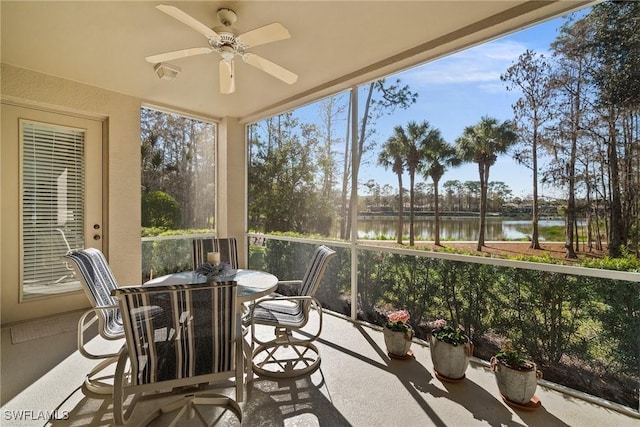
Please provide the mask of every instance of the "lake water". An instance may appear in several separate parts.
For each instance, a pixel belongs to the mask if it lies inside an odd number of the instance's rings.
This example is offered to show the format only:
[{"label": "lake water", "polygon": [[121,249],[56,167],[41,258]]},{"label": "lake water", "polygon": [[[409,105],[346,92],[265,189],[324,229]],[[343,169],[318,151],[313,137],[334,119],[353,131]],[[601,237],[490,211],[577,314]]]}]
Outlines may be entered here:
[{"label": "lake water", "polygon": [[[497,217],[486,217],[486,225],[485,240],[489,241],[512,240],[521,240],[531,236],[531,220],[519,220]],[[447,217],[440,219],[440,239],[447,240],[473,241],[478,239],[479,217]],[[374,239],[378,236],[383,235],[390,239],[395,239],[397,235],[397,219],[391,218],[387,219],[358,219],[358,238],[363,239]],[[420,240],[435,240],[435,219],[431,217],[422,217],[414,220],[415,239]],[[550,226],[564,226],[564,220],[539,220],[539,227]],[[403,235],[408,236],[409,232],[408,219],[405,219]],[[540,241],[545,240],[541,231]]]}]

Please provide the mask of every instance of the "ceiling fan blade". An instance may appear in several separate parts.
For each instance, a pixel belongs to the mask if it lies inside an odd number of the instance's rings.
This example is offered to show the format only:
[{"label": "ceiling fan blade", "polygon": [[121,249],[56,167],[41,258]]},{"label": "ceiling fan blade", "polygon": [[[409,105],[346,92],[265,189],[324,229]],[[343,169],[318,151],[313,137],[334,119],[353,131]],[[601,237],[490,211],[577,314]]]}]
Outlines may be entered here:
[{"label": "ceiling fan blade", "polygon": [[241,35],[236,38],[238,40],[247,47],[252,47],[272,42],[290,38],[290,34],[285,27],[278,23],[274,23],[252,30]]},{"label": "ceiling fan blade", "polygon": [[232,59],[222,59],[219,63],[219,76],[220,92],[223,94],[230,94],[235,92],[234,62]]},{"label": "ceiling fan blade", "polygon": [[156,55],[149,56],[145,58],[148,62],[153,63],[157,63],[164,62],[196,55],[211,53],[214,49],[207,47],[199,47],[197,48],[191,48],[175,51],[165,53]]},{"label": "ceiling fan blade", "polygon": [[155,6],[160,10],[190,27],[196,31],[202,34],[208,38],[218,39],[219,35],[214,31],[199,21],[174,6],[160,4]]},{"label": "ceiling fan blade", "polygon": [[290,71],[266,59],[251,53],[245,53],[242,57],[243,61],[289,84],[294,84],[297,80],[298,76]]}]

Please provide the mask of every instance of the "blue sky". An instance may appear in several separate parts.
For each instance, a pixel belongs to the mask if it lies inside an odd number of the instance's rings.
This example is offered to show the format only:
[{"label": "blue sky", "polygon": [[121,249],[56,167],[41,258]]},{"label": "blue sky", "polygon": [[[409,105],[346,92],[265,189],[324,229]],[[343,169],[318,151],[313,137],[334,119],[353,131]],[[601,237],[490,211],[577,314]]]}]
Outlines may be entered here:
[{"label": "blue sky", "polygon": [[[565,18],[558,18],[527,29],[389,77],[391,79],[400,78],[403,84],[408,84],[412,91],[420,93],[417,102],[407,110],[396,110],[392,116],[386,116],[378,120],[376,128],[378,132],[376,139],[378,143],[384,142],[391,134],[395,125],[404,125],[411,120],[420,121],[426,120],[434,127],[440,129],[445,140],[453,144],[466,126],[476,124],[485,114],[501,121],[513,119],[512,104],[520,97],[518,93],[508,92],[500,77],[518,58],[527,48],[548,56],[549,44],[557,37],[559,27],[565,22]],[[509,155],[501,157],[491,169],[489,180],[505,182],[513,190],[513,196],[522,197],[532,193],[531,171],[524,166],[516,164]],[[364,164],[360,172],[359,182],[366,182],[371,177],[381,184],[397,185],[397,178],[390,172],[386,173],[379,167],[371,168]],[[447,171],[440,183],[453,179],[478,181],[477,164],[468,164]],[[542,195],[553,195],[550,188],[540,188]]]}]

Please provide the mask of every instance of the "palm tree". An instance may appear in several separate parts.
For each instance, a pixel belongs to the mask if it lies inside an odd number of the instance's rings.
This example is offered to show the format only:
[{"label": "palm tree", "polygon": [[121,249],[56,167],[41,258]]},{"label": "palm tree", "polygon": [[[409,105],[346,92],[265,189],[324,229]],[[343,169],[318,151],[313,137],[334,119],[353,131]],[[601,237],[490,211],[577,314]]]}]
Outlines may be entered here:
[{"label": "palm tree", "polygon": [[440,246],[440,229],[439,206],[439,181],[448,167],[460,165],[461,161],[455,148],[443,139],[438,129],[434,129],[429,132],[425,141],[424,151],[425,161],[423,172],[425,179],[430,176],[434,184],[434,197],[435,201],[434,206],[435,230],[435,245]]},{"label": "palm tree", "polygon": [[424,148],[427,140],[431,139],[434,132],[438,132],[437,129],[432,128],[429,123],[425,121],[418,123],[414,121],[407,122],[406,132],[402,126],[395,126],[394,131],[396,136],[403,145],[404,163],[409,174],[410,184],[410,219],[409,232],[410,246],[414,246],[415,242],[414,222],[415,204],[415,176],[417,171],[422,169],[425,159]]},{"label": "palm tree", "polygon": [[378,163],[386,169],[391,168],[392,172],[396,174],[398,178],[398,212],[399,210],[398,218],[397,243],[402,244],[403,242],[403,214],[404,216],[403,202],[402,175],[404,171],[403,147],[399,140],[392,136],[384,144],[378,158]]},{"label": "palm tree", "polygon": [[484,116],[476,126],[467,126],[462,135],[456,139],[456,144],[460,157],[465,161],[477,163],[479,172],[480,184],[480,221],[477,250],[481,251],[484,245],[487,192],[490,167],[495,164],[499,154],[504,154],[517,140],[517,136],[513,129],[512,123],[507,120],[500,124],[495,118]]},{"label": "palm tree", "polygon": [[409,234],[410,246],[415,246],[415,240],[414,219],[415,211],[415,176],[422,159],[422,154],[419,145],[424,136],[426,126],[419,125],[414,121],[410,121],[407,125],[406,135],[401,126],[396,127],[396,131],[399,129],[405,136],[403,140],[406,167],[409,174],[410,186],[409,184],[410,197]]}]

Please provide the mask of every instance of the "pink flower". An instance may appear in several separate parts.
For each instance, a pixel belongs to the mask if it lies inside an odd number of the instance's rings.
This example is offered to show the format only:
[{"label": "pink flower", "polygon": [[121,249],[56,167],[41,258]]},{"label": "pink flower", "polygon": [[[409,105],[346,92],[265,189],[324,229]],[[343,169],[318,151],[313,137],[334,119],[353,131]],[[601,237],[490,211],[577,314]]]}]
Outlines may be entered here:
[{"label": "pink flower", "polygon": [[441,328],[447,325],[447,321],[444,319],[439,319],[435,321],[434,322],[434,328]]},{"label": "pink flower", "polygon": [[410,316],[407,310],[401,310],[399,311],[393,312],[388,315],[389,321],[394,322],[400,322],[405,323],[409,320]]}]

